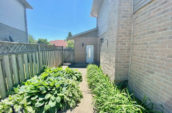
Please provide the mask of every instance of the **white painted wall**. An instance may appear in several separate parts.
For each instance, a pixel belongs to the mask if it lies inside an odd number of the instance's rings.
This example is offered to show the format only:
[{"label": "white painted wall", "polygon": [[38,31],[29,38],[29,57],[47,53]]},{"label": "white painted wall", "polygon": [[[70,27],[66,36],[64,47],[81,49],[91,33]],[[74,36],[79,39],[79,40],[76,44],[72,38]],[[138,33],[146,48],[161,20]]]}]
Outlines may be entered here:
[{"label": "white painted wall", "polygon": [[16,0],[0,0],[0,23],[2,23],[8,25],[8,26],[16,28],[23,31],[27,31],[25,29],[25,17],[24,10],[25,10],[22,4]]}]

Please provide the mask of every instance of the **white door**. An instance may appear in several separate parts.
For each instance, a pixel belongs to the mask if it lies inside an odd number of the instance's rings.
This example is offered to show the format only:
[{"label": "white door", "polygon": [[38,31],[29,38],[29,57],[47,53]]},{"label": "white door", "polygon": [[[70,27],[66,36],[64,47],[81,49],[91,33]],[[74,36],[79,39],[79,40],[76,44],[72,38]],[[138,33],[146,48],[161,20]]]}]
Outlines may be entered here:
[{"label": "white door", "polygon": [[87,45],[86,48],[86,63],[93,63],[94,61],[94,45]]}]

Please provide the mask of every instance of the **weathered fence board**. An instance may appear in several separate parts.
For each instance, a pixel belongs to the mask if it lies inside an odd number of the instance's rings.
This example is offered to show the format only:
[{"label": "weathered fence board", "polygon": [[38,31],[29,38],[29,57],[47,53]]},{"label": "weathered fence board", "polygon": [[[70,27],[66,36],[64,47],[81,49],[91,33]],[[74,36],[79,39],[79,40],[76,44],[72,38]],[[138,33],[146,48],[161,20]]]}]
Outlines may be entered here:
[{"label": "weathered fence board", "polygon": [[32,53],[33,61],[33,73],[35,76],[36,72],[36,64],[35,53]]},{"label": "weathered fence board", "polygon": [[2,61],[0,59],[0,92],[1,96],[0,94],[1,98],[2,98],[6,97],[7,93],[6,90],[5,81],[2,68],[1,64],[2,66]]},{"label": "weathered fence board", "polygon": [[4,74],[6,78],[7,82],[7,86],[8,90],[12,90],[11,89],[13,86],[13,84],[11,72],[10,69],[11,71],[10,66],[11,68],[9,61],[9,56],[8,55],[4,55],[3,58],[3,66]]},{"label": "weathered fence board", "polygon": [[39,64],[39,57],[38,59],[39,55],[38,57],[38,52],[36,52],[36,59],[37,69],[37,73],[41,72],[40,71]]},{"label": "weathered fence board", "polygon": [[70,63],[68,62],[72,63],[74,60],[74,50],[72,49],[64,49],[63,52],[63,59],[64,61],[62,62]]},{"label": "weathered fence board", "polygon": [[43,56],[43,52],[40,52],[38,53],[39,57],[38,55],[39,61],[39,67],[41,71],[41,69],[43,64],[42,60]]},{"label": "weathered fence board", "polygon": [[19,84],[20,81],[19,80],[18,72],[16,59],[16,55],[14,54],[12,54],[11,57],[11,65],[13,66],[11,66],[14,80],[14,84]]},{"label": "weathered fence board", "polygon": [[32,53],[30,53],[28,54],[29,58],[29,72],[31,78],[33,75],[33,68],[32,57]]},{"label": "weathered fence board", "polygon": [[29,71],[28,58],[27,54],[24,54],[24,67],[25,75],[26,79],[29,79],[30,78]]},{"label": "weathered fence board", "polygon": [[25,80],[24,68],[23,59],[23,55],[22,54],[18,54],[17,58],[18,64],[19,74],[20,82],[24,82]]},{"label": "weathered fence board", "polygon": [[58,61],[62,59],[63,55],[62,53],[63,49],[62,47],[57,47],[49,45],[26,44],[20,43],[0,42],[0,97],[3,98],[7,96],[9,90],[10,91],[13,87],[13,85],[21,83],[37,74],[42,70],[43,66],[55,67],[60,65],[64,62],[60,61]]}]

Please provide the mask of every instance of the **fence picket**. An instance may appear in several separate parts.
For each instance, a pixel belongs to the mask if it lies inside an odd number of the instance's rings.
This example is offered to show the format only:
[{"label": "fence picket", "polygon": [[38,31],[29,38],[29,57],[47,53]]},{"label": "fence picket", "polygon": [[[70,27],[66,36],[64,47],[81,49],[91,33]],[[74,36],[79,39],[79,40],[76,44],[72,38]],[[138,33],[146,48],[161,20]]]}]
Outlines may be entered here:
[{"label": "fence picket", "polygon": [[54,65],[54,57],[53,59],[54,56],[53,51],[50,51],[51,63],[51,67],[55,66]]},{"label": "fence picket", "polygon": [[29,73],[28,58],[27,54],[24,54],[24,61],[25,67],[24,65],[25,69],[24,67],[25,72],[25,76],[27,80],[28,79],[30,78]]},{"label": "fence picket", "polygon": [[38,53],[37,51],[36,54],[36,60],[37,66],[36,64],[37,68],[37,73],[41,72],[40,71],[39,60],[38,56],[39,58]]},{"label": "fence picket", "polygon": [[48,59],[51,59],[49,57],[49,51],[47,51],[47,56],[47,60],[48,64],[47,64],[50,68],[50,60],[49,61]]},{"label": "fence picket", "polygon": [[40,52],[39,61],[39,67],[41,71],[42,69],[43,61],[42,60],[43,56],[43,52]]},{"label": "fence picket", "polygon": [[0,50],[0,96],[3,98],[7,96],[9,91],[12,89],[13,85],[18,84],[25,81],[27,79],[34,76],[35,74],[39,73],[43,66],[56,67],[64,61],[62,61],[59,60],[62,60],[63,55],[60,55],[64,52],[62,52],[62,48],[48,45],[42,45],[30,44],[18,43],[4,42],[0,42],[0,44],[2,48],[0,48],[1,52]]},{"label": "fence picket", "polygon": [[32,53],[30,53],[28,54],[29,58],[29,71],[30,77],[33,77],[33,64]]},{"label": "fence picket", "polygon": [[8,55],[4,55],[3,58],[3,67],[5,75],[6,75],[7,85],[8,90],[11,90],[13,85],[13,82],[11,72],[9,60],[9,56]]},{"label": "fence picket", "polygon": [[48,63],[48,51],[46,51],[46,65],[49,66]]},{"label": "fence picket", "polygon": [[18,69],[18,68],[16,60],[16,55],[14,54],[12,55],[11,56],[11,63],[12,67],[11,65],[14,79],[14,84],[19,84],[20,80],[19,82]]},{"label": "fence picket", "polygon": [[23,61],[23,55],[22,54],[18,54],[17,59],[18,63],[19,73],[20,82],[24,82],[25,80],[24,66]]},{"label": "fence picket", "polygon": [[5,83],[5,78],[3,74],[2,67],[2,61],[0,59],[0,98],[5,98],[7,94],[6,89],[6,83],[5,85],[6,81]]},{"label": "fence picket", "polygon": [[45,51],[41,52],[43,53],[42,57],[43,56],[42,58],[43,60],[42,59],[43,65],[46,65],[45,61],[46,63]]},{"label": "fence picket", "polygon": [[36,67],[36,62],[35,53],[32,53],[33,63],[33,73],[35,77],[37,71],[35,70],[37,70]]}]

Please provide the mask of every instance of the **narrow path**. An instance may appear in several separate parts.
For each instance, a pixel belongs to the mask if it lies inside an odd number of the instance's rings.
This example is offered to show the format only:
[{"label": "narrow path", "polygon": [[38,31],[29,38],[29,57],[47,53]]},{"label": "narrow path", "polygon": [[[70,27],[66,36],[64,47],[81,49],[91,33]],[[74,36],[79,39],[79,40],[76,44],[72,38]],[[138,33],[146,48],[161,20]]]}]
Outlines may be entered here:
[{"label": "narrow path", "polygon": [[88,87],[86,75],[86,68],[76,68],[82,73],[83,79],[83,80],[80,84],[80,90],[82,91],[83,97],[77,107],[72,110],[69,110],[65,113],[93,113],[93,112],[92,97],[90,89]]}]

